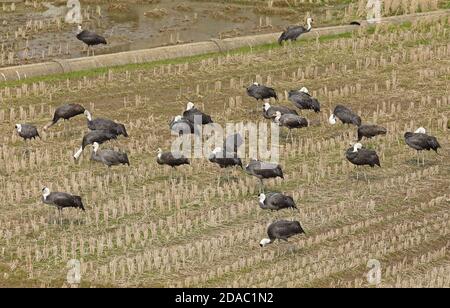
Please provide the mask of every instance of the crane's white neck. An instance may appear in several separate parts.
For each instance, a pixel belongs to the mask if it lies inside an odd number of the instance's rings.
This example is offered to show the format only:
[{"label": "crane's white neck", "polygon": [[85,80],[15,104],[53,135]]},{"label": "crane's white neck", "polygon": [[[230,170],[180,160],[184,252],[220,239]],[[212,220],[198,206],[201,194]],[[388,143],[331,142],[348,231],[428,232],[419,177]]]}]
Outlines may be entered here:
[{"label": "crane's white neck", "polygon": [[309,18],[307,20],[307,29],[309,32],[312,28],[312,20],[313,19]]},{"label": "crane's white neck", "polygon": [[264,106],[264,110],[267,111],[271,108],[271,105],[269,103],[265,103]]},{"label": "crane's white neck", "polygon": [[272,243],[273,242],[269,239],[263,239],[262,241],[261,239],[260,246],[263,247],[264,247]]},{"label": "crane's white neck", "polygon": [[362,144],[358,143],[354,145],[353,150],[354,153],[358,152],[363,147]]},{"label": "crane's white neck", "polygon": [[20,132],[18,133],[22,132],[22,125],[21,124],[17,124],[16,127],[17,132]]},{"label": "crane's white neck", "polygon": [[92,121],[92,116],[90,112],[86,110],[85,113],[84,111],[86,118],[89,120],[87,121]]},{"label": "crane's white neck", "polygon": [[338,122],[336,120],[336,116],[333,114],[332,114],[329,119],[329,123],[332,125],[334,125]]},{"label": "crane's white neck", "polygon": [[174,121],[176,122],[181,120],[183,118],[181,117],[183,116],[179,115],[175,117]]},{"label": "crane's white neck", "polygon": [[301,90],[300,88],[300,92],[302,92],[308,94],[309,94],[309,90],[305,87],[304,86]]},{"label": "crane's white neck", "polygon": [[47,199],[50,194],[50,190],[48,188],[44,188],[43,191],[42,195],[43,195],[44,200],[48,200]]},{"label": "crane's white neck", "polygon": [[79,159],[83,151],[83,147],[79,147],[81,148],[74,154],[74,159],[77,160]]},{"label": "crane's white neck", "polygon": [[415,132],[417,134],[426,134],[426,129],[423,127],[418,128]]},{"label": "crane's white neck", "polygon": [[275,119],[275,123],[280,124],[280,120],[282,115],[280,114],[282,113],[278,112],[277,111]]},{"label": "crane's white neck", "polygon": [[99,144],[98,143],[94,143],[93,146],[93,150],[96,155],[99,149]]},{"label": "crane's white neck", "polygon": [[264,202],[266,199],[266,195],[264,194],[260,194],[259,199],[260,202],[263,203],[264,203]]},{"label": "crane's white neck", "polygon": [[188,111],[193,109],[195,106],[192,102],[189,102],[187,105],[186,111],[187,110]]},{"label": "crane's white neck", "polygon": [[77,30],[77,34],[80,34],[83,30],[81,25],[78,25]]}]

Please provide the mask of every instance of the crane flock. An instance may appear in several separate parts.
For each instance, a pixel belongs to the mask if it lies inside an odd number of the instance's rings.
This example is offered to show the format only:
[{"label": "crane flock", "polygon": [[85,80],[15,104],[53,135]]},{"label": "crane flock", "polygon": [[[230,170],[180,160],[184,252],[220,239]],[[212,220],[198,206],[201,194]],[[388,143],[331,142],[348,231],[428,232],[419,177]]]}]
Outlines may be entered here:
[{"label": "crane flock", "polygon": [[[243,159],[238,154],[238,149],[243,143],[243,137],[239,134],[226,137],[223,147],[217,147],[209,154],[208,161],[222,169],[241,168],[245,173],[258,179],[260,183],[259,205],[262,210],[277,211],[288,209],[299,210],[293,197],[278,192],[265,192],[264,181],[276,178],[285,179],[282,165],[275,163],[252,159],[244,168]],[[117,140],[120,136],[129,137],[125,125],[106,118],[93,118],[91,112],[78,104],[66,104],[56,108],[52,120],[43,129],[48,130],[61,120],[66,121],[83,114],[87,119],[87,131],[82,139],[81,146],[73,156],[76,161],[80,158],[85,148],[91,145],[93,149],[90,160],[110,167],[121,165],[131,166],[128,154],[108,149],[100,149],[100,145],[112,140]],[[320,114],[321,105],[318,99],[313,97],[306,87],[288,92],[287,100],[291,102],[296,110],[286,106],[269,104],[271,99],[278,101],[279,97],[275,88],[254,82],[246,90],[247,95],[258,102],[262,101],[263,117],[289,130],[286,139],[287,143],[294,129],[309,129],[309,120],[298,113],[310,111]],[[363,124],[363,118],[347,107],[338,103],[328,120],[330,125],[336,125],[339,120],[344,125],[357,127],[357,141],[345,151],[345,157],[349,162],[357,167],[356,180],[359,180],[359,169],[365,166],[381,168],[380,157],[376,151],[366,147],[360,142],[365,138],[369,139],[388,134],[387,128],[374,124]],[[197,108],[192,102],[188,102],[185,111],[180,115],[175,116],[169,125],[170,131],[180,136],[197,135],[198,126],[214,124],[212,117]],[[278,220],[269,225],[267,229],[268,238],[262,239],[259,246],[264,247],[277,241],[286,241],[296,235],[306,234],[299,221]],[[414,132],[406,132],[404,138],[407,145],[417,152],[417,164],[420,165],[420,153],[433,150],[437,153],[441,146],[435,137],[427,134],[426,129],[421,127]],[[86,211],[81,197],[61,192],[52,192],[45,186],[42,191],[42,202],[56,207],[61,215],[63,208],[74,208]],[[166,151],[158,148],[156,158],[157,165],[168,166],[174,171],[178,167],[191,166],[191,161],[181,153]],[[286,29],[279,38],[279,43],[297,40],[300,35],[311,31],[313,19],[308,18],[306,27],[300,26],[292,26]],[[106,39],[92,32],[83,29],[79,26],[76,38],[88,45],[88,55],[90,47],[101,44],[107,44]],[[26,141],[41,137],[36,126],[25,124],[15,124],[16,133]],[[426,163],[423,155],[422,164]],[[366,180],[368,175],[363,173]]]}]

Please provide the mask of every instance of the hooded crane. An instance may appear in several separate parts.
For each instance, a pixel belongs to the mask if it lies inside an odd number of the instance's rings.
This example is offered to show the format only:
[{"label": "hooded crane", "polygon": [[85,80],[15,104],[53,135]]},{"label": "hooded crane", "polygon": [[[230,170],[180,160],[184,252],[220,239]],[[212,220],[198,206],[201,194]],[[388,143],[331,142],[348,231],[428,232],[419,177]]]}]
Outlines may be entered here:
[{"label": "hooded crane", "polygon": [[183,156],[183,155],[176,153],[167,152],[163,152],[162,149],[158,149],[157,153],[157,163],[160,165],[167,165],[173,168],[184,165],[190,165],[190,160]]},{"label": "hooded crane", "polygon": [[251,86],[247,88],[247,94],[251,97],[255,98],[257,101],[264,100],[272,98],[274,98],[278,101],[278,96],[275,90],[272,88],[262,85],[258,84],[260,83],[254,82]]},{"label": "hooded crane", "polygon": [[314,110],[314,112],[319,113],[321,109],[320,103],[317,99],[312,97],[309,93],[308,89],[304,86],[301,90],[297,91],[293,90],[289,92],[288,97],[291,102],[299,109]]},{"label": "hooded crane", "polygon": [[[76,37],[79,40],[85,43],[88,47],[87,52],[87,56],[89,56],[89,51],[92,46],[94,46],[102,44],[106,45],[107,43],[106,39],[103,37],[92,32],[87,30],[83,30],[81,25],[78,25],[78,31]],[[93,53],[94,55],[94,50]]]},{"label": "hooded crane", "polygon": [[[422,127],[418,129],[413,133],[409,132],[405,133],[404,137],[406,142],[408,146],[417,151],[417,162],[420,166],[420,152],[426,151],[430,151],[432,150],[438,153],[438,149],[442,147],[441,146],[438,141],[436,137],[431,136],[427,135],[426,129]],[[423,165],[425,165],[425,155],[423,155]]]},{"label": "hooded crane", "polygon": [[179,136],[186,135],[195,134],[196,132],[195,128],[194,123],[185,118],[180,115],[178,115],[173,119],[169,125],[171,131],[179,135]]},{"label": "hooded crane", "polygon": [[308,127],[308,121],[304,118],[301,117],[297,115],[290,114],[286,114],[282,115],[278,110],[276,113],[275,121],[279,126],[286,127],[289,129],[289,133],[287,135],[286,139],[288,139],[291,134],[293,128],[294,129]]},{"label": "hooded crane", "polygon": [[126,153],[117,152],[112,150],[99,150],[99,143],[95,142],[93,145],[93,151],[91,156],[91,160],[94,161],[99,162],[105,165],[110,168],[112,166],[122,165],[126,165],[130,166],[130,163],[128,157]]},{"label": "hooded crane", "polygon": [[337,105],[333,113],[329,118],[329,122],[331,125],[335,125],[337,123],[337,119],[342,120],[340,121],[344,124],[352,124],[357,126],[361,126],[361,122],[362,122],[360,117],[352,111],[346,107],[341,105]]},{"label": "hooded crane", "polygon": [[209,161],[216,164],[220,166],[220,168],[225,168],[239,166],[243,168],[242,160],[240,158],[236,157],[236,154],[234,153],[224,151],[222,148],[218,147],[218,148],[214,149],[209,157]]},{"label": "hooded crane", "polygon": [[283,32],[278,40],[278,44],[282,45],[283,41],[288,41],[288,40],[292,41],[296,41],[302,34],[310,32],[312,28],[312,24],[313,20],[312,18],[308,18],[307,20],[307,24],[306,28],[303,26],[290,26]]},{"label": "hooded crane", "polygon": [[60,219],[62,219],[62,210],[65,208],[73,208],[80,209],[85,212],[85,209],[81,197],[68,194],[69,193],[55,192],[51,192],[49,188],[44,187],[42,191],[42,200],[44,204],[52,205],[57,207],[59,212]]},{"label": "hooded crane", "polygon": [[[192,102],[188,102],[186,110],[183,114],[183,118],[184,118],[191,122],[191,123],[200,124],[200,120],[201,121],[201,125],[205,125],[213,123],[212,117],[198,110]],[[195,122],[196,118],[198,122],[198,123]]]},{"label": "hooded crane", "polygon": [[35,139],[38,137],[41,138],[36,127],[28,124],[16,124],[15,126],[16,132],[17,130],[18,135],[26,141],[28,140]]},{"label": "hooded crane", "polygon": [[[377,166],[381,167],[380,160],[378,155],[375,151],[363,148],[362,144],[356,143],[353,147],[349,148],[346,152],[346,156],[347,160],[357,167],[362,166],[368,166],[373,167]],[[359,180],[359,174],[357,171],[357,180]],[[367,182],[367,177],[364,172],[364,176]]]},{"label": "hooded crane", "polygon": [[246,172],[251,175],[258,178],[260,181],[262,191],[264,191],[264,185],[263,180],[266,179],[276,178],[280,177],[280,178],[284,179],[283,171],[281,166],[277,164],[263,162],[256,160],[252,159],[249,163],[245,168]]},{"label": "hooded crane", "polygon": [[117,135],[114,133],[107,131],[100,130],[96,131],[92,131],[84,135],[82,142],[82,146],[80,148],[74,155],[74,159],[77,160],[79,159],[84,150],[88,145],[92,145],[95,143],[102,144],[108,141],[117,139]]},{"label": "hooded crane", "polygon": [[57,123],[60,119],[67,120],[68,120],[79,115],[81,115],[85,112],[85,108],[82,106],[78,104],[67,104],[57,108],[55,111],[52,122],[51,122],[44,127],[44,130],[46,130]]},{"label": "hooded crane", "polygon": [[119,123],[117,123],[111,120],[102,118],[98,118],[93,120],[92,117],[91,113],[87,110],[85,110],[84,115],[86,116],[87,120],[87,124],[88,128],[92,131],[100,130],[109,131],[112,133],[114,133],[118,136],[123,135],[124,137],[128,137],[129,136],[124,125]]},{"label": "hooded crane", "polygon": [[[212,163],[217,164],[221,169],[225,169],[238,166],[242,168],[243,170],[243,166],[242,161],[239,157],[238,158],[236,153],[232,152],[227,152],[222,149],[223,148],[217,147],[219,148],[214,149],[209,157],[209,161]],[[228,172],[227,175],[228,181],[230,177],[229,173]],[[219,184],[220,182],[220,177],[219,179]]]},{"label": "hooded crane", "polygon": [[381,135],[386,135],[387,133],[387,129],[383,127],[376,125],[372,125],[366,124],[358,127],[358,132],[357,130],[358,136],[358,142],[362,140],[364,137],[368,139]]},{"label": "hooded crane", "polygon": [[298,115],[298,113],[296,111],[284,106],[272,106],[268,103],[264,103],[263,108],[263,114],[264,118],[271,120],[272,120],[276,117],[276,113],[279,112],[283,115],[286,114]]},{"label": "hooded crane", "polygon": [[266,194],[262,193],[259,196],[259,202],[260,208],[266,210],[277,211],[285,209],[298,209],[292,197],[279,193],[270,193]]},{"label": "hooded crane", "polygon": [[290,238],[297,235],[306,234],[301,225],[299,221],[293,221],[281,220],[273,223],[269,226],[267,230],[268,238],[261,240],[260,245],[261,247],[265,247],[270,244],[274,243],[277,240],[281,241],[286,241]]}]

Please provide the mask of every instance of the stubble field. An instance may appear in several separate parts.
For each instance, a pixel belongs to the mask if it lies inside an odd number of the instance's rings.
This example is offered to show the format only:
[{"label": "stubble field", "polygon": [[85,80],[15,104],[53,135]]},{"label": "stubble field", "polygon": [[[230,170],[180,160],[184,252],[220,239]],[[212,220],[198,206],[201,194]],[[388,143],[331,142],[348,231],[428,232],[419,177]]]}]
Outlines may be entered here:
[{"label": "stubble field", "polygon": [[[367,287],[368,260],[377,259],[382,267],[382,287],[450,286],[449,233],[449,153],[448,119],[450,112],[450,69],[449,16],[394,26],[381,25],[338,36],[322,37],[285,46],[267,45],[252,50],[244,49],[225,55],[214,55],[50,77],[2,85],[0,89],[0,260],[0,286],[67,286],[68,260],[81,260],[82,287],[129,287],[134,286],[169,287]],[[156,164],[156,148],[170,149],[172,138],[168,126],[170,119],[183,111],[188,99],[194,102],[218,123],[266,121],[242,88],[255,81],[274,86],[281,95],[280,104],[290,106],[284,92],[306,86],[322,103],[322,113],[300,112],[314,124],[310,128],[295,132],[293,144],[282,139],[280,150],[286,180],[268,181],[267,190],[284,192],[293,196],[301,211],[272,213],[262,211],[258,205],[258,181],[237,169],[230,180],[215,166],[203,159],[194,160],[190,167],[179,168],[175,178],[171,178],[171,171]],[[116,167],[111,170],[89,161],[91,148],[87,148],[80,162],[71,159],[87,129],[85,118],[81,116],[43,132],[41,128],[50,120],[55,107],[68,102],[80,103],[92,112],[94,117],[108,117],[126,124],[130,138],[106,144],[101,148],[117,148],[129,153],[131,167]],[[377,123],[388,128],[387,136],[362,143],[380,153],[382,168],[367,170],[368,182],[356,179],[355,169],[346,161],[344,152],[356,139],[356,129],[342,125],[330,126],[326,120],[336,104],[345,104],[360,114],[365,123]],[[258,246],[268,224],[279,218],[299,220],[308,234],[262,249]],[[421,126],[438,138],[443,148],[439,155],[427,152],[424,166],[417,166],[415,153],[406,146],[402,135]],[[66,210],[60,226],[56,210],[42,204],[39,193],[44,185],[55,191],[67,191],[83,197],[87,211]],[[41,130],[42,140],[25,143],[15,134],[14,124],[26,122],[36,124]]]}]

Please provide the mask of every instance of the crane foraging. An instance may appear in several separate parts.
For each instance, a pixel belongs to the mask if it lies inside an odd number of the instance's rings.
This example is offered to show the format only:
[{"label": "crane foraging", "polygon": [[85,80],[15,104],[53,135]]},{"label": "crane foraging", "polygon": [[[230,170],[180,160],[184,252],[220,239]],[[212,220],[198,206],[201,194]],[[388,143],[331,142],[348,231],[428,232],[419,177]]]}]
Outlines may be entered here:
[{"label": "crane foraging", "polygon": [[289,26],[281,35],[278,40],[278,42],[281,46],[284,41],[289,41],[287,40],[293,41],[297,41],[298,38],[303,34],[310,32],[312,28],[312,24],[314,20],[311,18],[307,18],[307,23],[306,27],[302,26]]},{"label": "crane foraging", "polygon": [[93,151],[91,155],[91,160],[94,161],[99,162],[105,165],[109,168],[112,166],[125,165],[131,166],[130,165],[130,164],[128,156],[126,153],[117,152],[112,150],[99,150],[100,145],[96,142],[94,142],[93,147]]},{"label": "crane foraging", "polygon": [[53,118],[51,122],[44,127],[44,130],[46,130],[57,123],[60,119],[67,120],[68,120],[84,113],[86,109],[82,106],[78,104],[67,104],[59,107],[55,110]]},{"label": "crane foraging", "polygon": [[42,190],[42,201],[44,204],[56,206],[59,212],[60,220],[62,224],[62,210],[65,208],[73,208],[80,209],[85,212],[85,208],[81,197],[61,192],[51,192],[49,188],[45,187]]},{"label": "crane foraging", "polygon": [[288,239],[292,237],[297,235],[306,234],[299,221],[293,221],[281,220],[275,222],[270,225],[267,230],[268,238],[261,240],[260,245],[261,247],[265,247],[270,244],[274,243],[276,240],[288,242]]},{"label": "crane foraging", "polygon": [[[364,166],[369,166],[373,168],[377,166],[381,167],[380,160],[378,155],[375,151],[364,148],[362,144],[358,143],[354,145],[346,151],[346,157],[348,161],[357,167]],[[367,182],[367,174],[363,173],[366,180]],[[357,180],[359,180],[359,172],[357,172]]]}]

